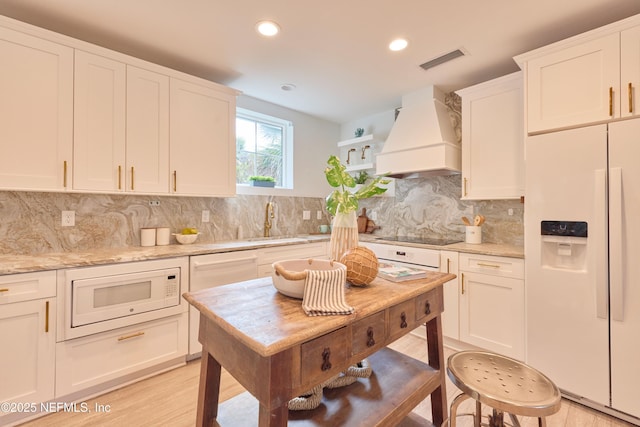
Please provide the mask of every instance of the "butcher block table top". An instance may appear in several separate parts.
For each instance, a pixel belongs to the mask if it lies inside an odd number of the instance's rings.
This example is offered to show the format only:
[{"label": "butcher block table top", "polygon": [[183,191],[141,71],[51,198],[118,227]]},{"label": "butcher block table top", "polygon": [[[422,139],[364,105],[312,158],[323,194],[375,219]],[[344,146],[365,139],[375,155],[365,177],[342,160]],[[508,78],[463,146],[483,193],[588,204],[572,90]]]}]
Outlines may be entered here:
[{"label": "butcher block table top", "polygon": [[[197,425],[252,425],[269,426],[300,425],[318,426],[324,424],[314,420],[314,411],[298,411],[289,418],[288,401],[366,357],[372,356],[373,375],[371,380],[398,390],[384,390],[385,399],[375,400],[356,411],[351,406],[343,417],[339,407],[328,402],[319,418],[327,418],[326,408],[336,412],[331,420],[338,425],[353,425],[355,418],[369,425],[398,425],[418,403],[431,393],[433,422],[438,426],[447,416],[441,321],[440,315],[443,309],[442,284],[456,277],[451,274],[428,272],[426,278],[397,283],[377,278],[367,287],[346,287],[345,302],[356,309],[352,315],[307,316],[301,306],[301,300],[281,295],[273,286],[270,277],[216,287],[182,295],[188,302],[200,311],[199,339],[203,346],[197,421]],[[426,324],[429,363],[425,364],[384,347],[422,324]],[[224,403],[218,417],[219,380],[222,366],[250,392]],[[245,405],[249,400],[255,402],[254,409],[238,410],[238,401]],[[392,382],[399,381],[415,381],[410,388]],[[346,394],[353,386],[341,388]],[[399,373],[407,370],[405,380]],[[400,393],[389,399],[390,392]],[[390,380],[381,378],[388,372]]]}]

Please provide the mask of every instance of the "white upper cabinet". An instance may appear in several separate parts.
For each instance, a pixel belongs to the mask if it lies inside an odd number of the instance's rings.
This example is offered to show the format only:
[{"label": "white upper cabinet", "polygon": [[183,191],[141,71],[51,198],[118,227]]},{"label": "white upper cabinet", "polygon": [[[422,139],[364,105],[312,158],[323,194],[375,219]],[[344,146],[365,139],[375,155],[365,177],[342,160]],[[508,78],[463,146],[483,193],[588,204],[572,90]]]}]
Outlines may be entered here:
[{"label": "white upper cabinet", "polygon": [[640,87],[640,25],[621,32],[621,43],[620,47],[621,57],[621,94],[620,96],[621,102],[620,117],[632,117],[638,115],[639,108],[637,103],[640,99],[637,92]]},{"label": "white upper cabinet", "polygon": [[170,84],[170,150],[171,192],[182,195],[227,196],[235,194],[235,113],[236,104],[235,95],[178,79],[172,78]]},{"label": "white upper cabinet", "polygon": [[169,77],[164,75],[131,66],[111,59],[81,51],[76,51],[75,68],[75,88],[74,189],[93,191],[119,191],[149,193],[169,193]]},{"label": "white upper cabinet", "polygon": [[209,81],[0,16],[0,116],[3,122],[0,131],[0,189],[21,190],[192,195],[196,196],[229,196],[235,194],[235,111],[237,91]]},{"label": "white upper cabinet", "polygon": [[0,128],[0,188],[51,191],[62,191],[70,187],[73,139],[73,49],[16,31],[0,27],[0,114],[2,121]]},{"label": "white upper cabinet", "polygon": [[533,133],[547,130],[565,128],[578,125],[608,120],[620,116],[619,102],[620,98],[620,81],[619,34],[616,33],[567,48],[530,60],[527,65],[528,80],[527,84],[528,98],[527,104],[528,132]]},{"label": "white upper cabinet", "polygon": [[126,190],[148,193],[169,193],[169,77],[164,75],[127,65],[126,118]]},{"label": "white upper cabinet", "polygon": [[73,189],[78,190],[113,191],[123,189],[122,171],[125,165],[125,115],[126,65],[108,58],[81,51],[76,51],[75,60],[74,130],[74,174]]},{"label": "white upper cabinet", "polygon": [[457,92],[462,98],[462,200],[517,199],[524,195],[524,166],[523,143],[524,137],[523,88],[523,77],[521,71],[464,89]]},{"label": "white upper cabinet", "polygon": [[533,134],[605,122],[637,115],[636,93],[640,85],[640,14],[617,22],[523,54],[514,58],[525,72],[525,86],[527,133]]}]

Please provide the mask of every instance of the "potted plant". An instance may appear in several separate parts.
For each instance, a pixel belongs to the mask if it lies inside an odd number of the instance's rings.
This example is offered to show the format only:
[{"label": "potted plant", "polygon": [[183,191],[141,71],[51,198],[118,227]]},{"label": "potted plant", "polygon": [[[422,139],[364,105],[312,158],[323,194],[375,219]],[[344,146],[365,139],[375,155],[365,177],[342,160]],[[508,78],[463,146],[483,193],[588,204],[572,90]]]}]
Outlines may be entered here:
[{"label": "potted plant", "polygon": [[251,180],[252,186],[261,187],[275,187],[275,180],[273,177],[267,176],[250,176],[249,178],[250,182]]},{"label": "potted plant", "polygon": [[334,216],[331,239],[331,258],[337,260],[349,249],[358,245],[358,233],[356,213],[358,206],[358,200],[371,197],[385,192],[386,188],[379,186],[387,184],[391,181],[383,176],[375,177],[355,191],[350,190],[356,188],[356,180],[346,170],[346,166],[342,164],[337,156],[333,155],[327,160],[328,165],[324,173],[329,184],[336,189],[329,194],[326,199],[327,210]]}]

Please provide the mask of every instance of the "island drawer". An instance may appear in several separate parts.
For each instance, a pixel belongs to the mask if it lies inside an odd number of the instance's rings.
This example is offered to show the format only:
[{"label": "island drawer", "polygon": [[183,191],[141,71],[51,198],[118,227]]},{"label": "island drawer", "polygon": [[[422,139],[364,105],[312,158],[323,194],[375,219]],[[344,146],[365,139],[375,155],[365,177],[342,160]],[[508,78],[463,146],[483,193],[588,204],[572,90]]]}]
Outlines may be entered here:
[{"label": "island drawer", "polygon": [[369,316],[354,323],[352,327],[352,356],[362,355],[363,358],[385,345],[386,334],[385,327],[385,321],[384,310],[375,314]]},{"label": "island drawer", "polygon": [[415,298],[395,305],[389,308],[389,336],[390,342],[405,334],[407,330],[413,329],[416,323],[416,305]]},{"label": "island drawer", "polygon": [[301,345],[301,380],[302,384],[310,384],[315,385],[339,373],[344,364],[349,358],[351,353],[350,348],[350,336],[347,326],[317,338],[311,341],[306,342]]},{"label": "island drawer", "polygon": [[416,303],[416,322],[424,324],[443,311],[443,295],[442,288],[438,288],[432,290],[425,294],[419,296],[415,299]]}]

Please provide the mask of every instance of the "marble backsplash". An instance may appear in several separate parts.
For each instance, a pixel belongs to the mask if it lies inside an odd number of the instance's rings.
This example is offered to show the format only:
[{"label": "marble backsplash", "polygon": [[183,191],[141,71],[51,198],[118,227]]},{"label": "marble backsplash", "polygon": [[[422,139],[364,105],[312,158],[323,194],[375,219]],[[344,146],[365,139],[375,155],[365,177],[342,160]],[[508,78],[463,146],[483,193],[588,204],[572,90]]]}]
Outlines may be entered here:
[{"label": "marble backsplash", "polygon": [[[317,231],[320,224],[328,224],[330,220],[328,214],[324,209],[324,201],[320,198],[261,196],[238,196],[230,198],[211,198],[155,196],[17,192],[0,192],[0,254],[40,254],[50,252],[64,252],[123,247],[140,245],[140,227],[170,227],[172,233],[187,227],[196,227],[201,233],[197,243],[208,243],[263,236],[266,203],[273,201],[275,217],[272,221],[271,235],[278,236],[313,233]],[[75,226],[61,227],[61,214],[62,210],[75,211]],[[210,210],[210,223],[201,223],[203,210]],[[311,220],[303,220],[302,213],[305,209],[311,212]],[[159,206],[151,206],[150,201],[160,201]],[[321,211],[322,219],[317,219],[317,211]],[[172,236],[171,243],[176,243]]]},{"label": "marble backsplash", "polygon": [[[230,198],[212,198],[124,195],[112,195],[0,191],[0,254],[24,255],[123,247],[140,245],[140,227],[167,226],[175,233],[185,227],[197,227],[202,234],[198,238],[199,244],[263,236],[266,202],[274,201],[276,211],[270,235],[277,236],[316,233],[320,224],[328,224],[330,220],[322,198],[307,197],[257,196],[240,195]],[[420,179],[396,180],[395,197],[378,197],[360,202],[360,208],[365,207],[369,216],[374,213],[377,217],[375,223],[382,228],[375,231],[375,235],[444,236],[464,239],[464,227],[461,221],[462,216],[472,217],[476,214],[482,214],[487,218],[483,228],[483,242],[523,245],[523,204],[515,200],[460,201],[460,175]],[[61,213],[64,209],[76,212],[76,226],[61,227]],[[202,210],[210,210],[210,223],[201,223]],[[303,220],[304,210],[310,211],[311,220]],[[160,201],[160,206],[151,206],[150,201]],[[321,219],[317,219],[317,212],[321,212]]]}]

